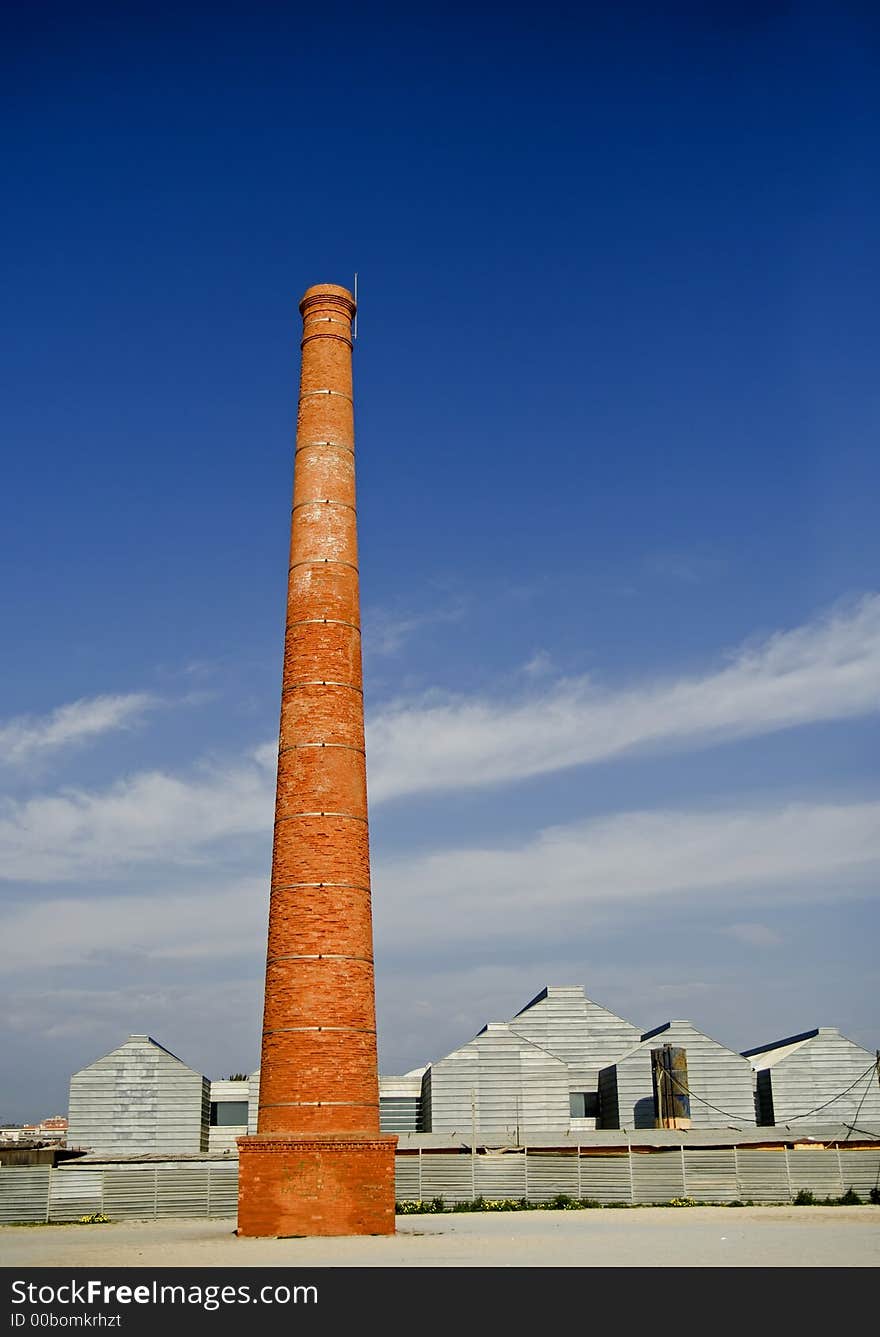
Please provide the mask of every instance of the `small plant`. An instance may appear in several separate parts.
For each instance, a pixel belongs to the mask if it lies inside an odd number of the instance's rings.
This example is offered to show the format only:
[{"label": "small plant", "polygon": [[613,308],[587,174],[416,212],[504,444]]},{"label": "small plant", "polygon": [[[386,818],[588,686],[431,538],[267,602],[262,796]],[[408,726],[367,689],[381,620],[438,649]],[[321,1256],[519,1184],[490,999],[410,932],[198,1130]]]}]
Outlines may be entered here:
[{"label": "small plant", "polygon": [[741,1200],[736,1199],[727,1203],[727,1206],[731,1208],[739,1208],[745,1206]]},{"label": "small plant", "polygon": [[793,1201],[793,1205],[816,1205],[816,1201],[812,1191],[801,1187]]},{"label": "small plant", "polygon": [[77,1219],[77,1224],[85,1224],[89,1225],[94,1224],[109,1223],[110,1218],[100,1212],[93,1213],[84,1215]]},{"label": "small plant", "polygon": [[440,1197],[435,1197],[429,1200],[403,1200],[395,1203],[395,1212],[401,1215],[442,1213],[446,1210],[444,1199]]},{"label": "small plant", "polygon": [[869,1200],[874,1205],[880,1205],[880,1187],[875,1186],[870,1189],[869,1194]]},{"label": "small plant", "polygon": [[863,1200],[851,1185],[842,1196],[837,1200],[840,1205],[861,1205]]},{"label": "small plant", "polygon": [[698,1205],[697,1200],[691,1197],[674,1197],[667,1202],[664,1206],[681,1208],[690,1207],[694,1207]]}]

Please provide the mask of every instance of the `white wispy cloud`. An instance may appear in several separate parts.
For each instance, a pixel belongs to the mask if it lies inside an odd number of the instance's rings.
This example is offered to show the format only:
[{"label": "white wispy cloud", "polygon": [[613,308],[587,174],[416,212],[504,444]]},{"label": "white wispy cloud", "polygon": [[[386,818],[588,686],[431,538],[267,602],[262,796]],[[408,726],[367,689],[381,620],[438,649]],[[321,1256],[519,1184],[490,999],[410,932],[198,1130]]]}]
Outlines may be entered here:
[{"label": "white wispy cloud", "polygon": [[197,862],[215,843],[270,830],[273,821],[274,771],[263,763],[263,748],[251,759],[231,765],[205,765],[193,776],[178,776],[158,771],[140,773],[97,791],[70,789],[21,801],[0,800],[0,877],[10,880],[46,882],[113,877],[120,869],[151,862],[168,863]]},{"label": "white wispy cloud", "polygon": [[373,716],[368,725],[368,765],[372,802],[433,790],[494,785],[632,753],[661,748],[693,748],[816,722],[859,716],[880,709],[880,596],[873,594],[830,615],[740,649],[721,666],[703,674],[643,683],[620,691],[601,687],[588,678],[562,681],[545,690],[502,702],[481,698],[456,698],[438,702],[434,697],[393,703]]},{"label": "white wispy cloud", "polygon": [[418,612],[402,613],[376,607],[367,607],[363,612],[364,638],[364,649],[366,654],[378,656],[391,656],[397,653],[412,636],[429,626],[460,621],[466,611],[463,600],[449,606],[428,608]]},{"label": "white wispy cloud", "polygon": [[159,704],[152,694],[141,692],[84,698],[61,706],[43,716],[18,716],[0,724],[0,764],[19,765],[47,755],[54,751],[89,741],[107,733],[130,727],[137,723],[147,711]]},{"label": "white wispy cloud", "polygon": [[549,938],[563,942],[589,931],[590,922],[626,924],[639,906],[659,908],[698,897],[701,907],[741,907],[755,897],[759,906],[779,902],[847,899],[875,886],[880,868],[880,800],[854,803],[792,803],[781,806],[704,811],[682,810],[631,811],[550,828],[510,848],[460,848],[386,860],[374,870],[375,912],[385,941],[396,948],[413,948],[430,941],[433,950],[474,941],[537,943]]},{"label": "white wispy cloud", "polygon": [[[544,959],[551,944],[570,952],[577,941],[589,941],[593,925],[637,932],[641,914],[665,914],[692,902],[728,915],[735,906],[745,943],[755,944],[753,915],[772,904],[843,901],[875,887],[880,865],[880,801],[849,803],[792,803],[775,807],[627,812],[546,829],[512,847],[463,847],[375,859],[373,877],[377,937],[383,952],[430,954],[433,959],[454,961],[462,944],[490,943],[497,958],[516,944],[517,956]],[[196,814],[204,821],[197,829],[203,842],[224,837],[233,823],[249,828],[266,822],[243,802],[230,821],[221,813],[206,821],[221,792],[206,785],[199,815],[188,805],[174,822],[163,804],[166,865],[138,890],[19,896],[9,902],[0,939],[0,965],[11,972],[64,964],[86,965],[106,953],[133,953],[155,960],[224,957],[261,949],[268,895],[267,850],[255,853],[246,873],[231,877],[220,856],[198,863],[186,824]],[[115,846],[117,869],[125,854],[122,838]],[[169,870],[176,856],[187,864],[175,874]],[[58,864],[50,870],[57,879],[70,873]],[[81,877],[87,870],[77,855],[73,866]],[[109,865],[98,863],[92,875],[109,871]],[[158,839],[149,849],[158,858]]]},{"label": "white wispy cloud", "polygon": [[130,979],[139,973],[137,962],[179,962],[189,971],[200,958],[218,962],[250,952],[259,961],[268,905],[268,881],[254,877],[237,880],[206,880],[195,886],[165,886],[144,894],[97,896],[89,894],[24,900],[8,911],[7,924],[12,931],[0,935],[0,971],[13,974],[64,966],[111,970],[114,957],[120,960],[124,974]]}]

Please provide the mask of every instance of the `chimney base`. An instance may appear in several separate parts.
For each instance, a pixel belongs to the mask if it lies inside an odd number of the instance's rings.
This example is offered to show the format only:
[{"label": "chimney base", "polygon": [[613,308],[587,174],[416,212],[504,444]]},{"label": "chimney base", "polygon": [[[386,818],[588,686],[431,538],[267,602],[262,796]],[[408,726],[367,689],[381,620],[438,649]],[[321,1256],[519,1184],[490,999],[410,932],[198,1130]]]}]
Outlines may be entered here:
[{"label": "chimney base", "polygon": [[342,1134],[259,1134],[239,1139],[239,1192],[238,1235],[250,1237],[297,1237],[395,1234],[395,1135],[346,1133]]}]

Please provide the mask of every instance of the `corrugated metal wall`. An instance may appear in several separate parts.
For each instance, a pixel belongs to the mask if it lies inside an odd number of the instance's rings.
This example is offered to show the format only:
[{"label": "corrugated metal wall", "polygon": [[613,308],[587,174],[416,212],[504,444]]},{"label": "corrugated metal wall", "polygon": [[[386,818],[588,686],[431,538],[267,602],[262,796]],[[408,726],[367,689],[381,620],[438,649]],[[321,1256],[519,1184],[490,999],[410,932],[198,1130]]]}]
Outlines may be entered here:
[{"label": "corrugated metal wall", "polygon": [[515,1142],[532,1135],[569,1131],[569,1071],[563,1062],[514,1033],[507,1024],[493,1023],[470,1043],[431,1066],[429,1090],[431,1130],[470,1136],[475,1118],[477,1139]]},{"label": "corrugated metal wall", "polygon": [[[417,1151],[396,1156],[396,1192],[398,1200],[426,1200],[440,1196],[449,1205],[478,1197],[546,1202],[560,1194],[611,1204],[662,1203],[678,1196],[719,1203],[739,1200],[760,1203],[789,1203],[802,1188],[819,1198],[840,1196],[851,1187],[866,1201],[871,1190],[880,1187],[880,1148],[801,1150],[739,1148],[693,1149],[673,1147],[653,1152],[527,1151],[488,1153]],[[0,1168],[0,1222],[69,1222],[99,1211],[114,1220],[172,1217],[235,1217],[237,1209],[238,1163],[194,1162],[154,1164]]]},{"label": "corrugated metal wall", "polygon": [[[752,1068],[748,1060],[707,1037],[686,1021],[674,1021],[660,1031],[651,1034],[640,1045],[601,1073],[600,1090],[607,1103],[601,1106],[601,1127],[645,1128],[654,1127],[654,1108],[650,1050],[668,1043],[686,1048],[688,1084],[691,1095],[691,1126],[708,1128],[717,1127],[727,1119],[739,1127],[755,1126],[756,1122]],[[615,1116],[616,1124],[609,1122]]]},{"label": "corrugated metal wall", "polygon": [[819,1028],[816,1035],[758,1074],[769,1084],[772,1101],[771,1109],[761,1108],[762,1123],[767,1113],[779,1124],[786,1124],[822,1106],[821,1117],[835,1122],[880,1124],[880,1085],[873,1067],[874,1055],[842,1036],[836,1028]]},{"label": "corrugated metal wall", "polygon": [[[511,1030],[566,1063],[569,1068],[569,1087],[572,1092],[598,1093],[598,1074],[603,1067],[612,1063],[640,1041],[642,1032],[638,1028],[587,998],[580,986],[547,988],[509,1023]],[[596,1118],[578,1119],[574,1126],[585,1131],[596,1126]]]},{"label": "corrugated metal wall", "polygon": [[559,1194],[594,1200],[604,1205],[664,1203],[674,1198],[692,1198],[699,1202],[726,1203],[739,1200],[771,1204],[790,1203],[801,1188],[811,1191],[817,1199],[840,1197],[851,1187],[866,1201],[872,1188],[880,1188],[880,1149],[865,1150],[693,1149],[675,1147],[650,1152],[576,1153],[529,1152],[514,1154],[454,1154],[423,1151],[397,1156],[397,1199],[427,1200],[440,1195],[449,1205],[479,1196],[547,1202]]},{"label": "corrugated metal wall", "polygon": [[70,1084],[68,1146],[92,1149],[100,1154],[174,1153],[207,1151],[210,1101],[208,1081],[146,1036],[134,1036],[116,1050],[73,1075]]}]

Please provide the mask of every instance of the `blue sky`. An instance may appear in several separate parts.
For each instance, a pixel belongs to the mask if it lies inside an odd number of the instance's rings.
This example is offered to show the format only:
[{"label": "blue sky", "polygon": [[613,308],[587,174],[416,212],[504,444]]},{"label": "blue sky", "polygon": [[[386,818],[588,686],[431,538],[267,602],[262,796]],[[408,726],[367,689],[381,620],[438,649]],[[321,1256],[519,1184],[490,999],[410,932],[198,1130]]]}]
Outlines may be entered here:
[{"label": "blue sky", "polygon": [[858,5],[595,6],[405,8],[261,5],[32,7],[5,16],[2,139],[9,200],[0,224],[4,273],[0,760],[4,1089],[0,1120],[64,1110],[69,1072],[142,1030],[212,1077],[257,1065],[298,361],[298,297],[312,282],[361,280],[356,375],[359,508],[381,1070],[393,1073],[438,1057],[551,984],[572,984],[644,1028],[681,1015],[737,1050],[823,1023],[875,1048],[880,667],[877,423],[878,19]]}]

